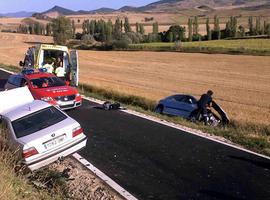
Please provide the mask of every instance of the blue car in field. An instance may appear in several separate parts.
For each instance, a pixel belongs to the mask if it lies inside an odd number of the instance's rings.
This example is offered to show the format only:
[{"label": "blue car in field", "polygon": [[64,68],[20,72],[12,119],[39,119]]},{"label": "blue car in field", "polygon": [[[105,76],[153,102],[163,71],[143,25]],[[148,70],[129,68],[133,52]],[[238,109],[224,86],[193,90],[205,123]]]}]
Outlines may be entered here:
[{"label": "blue car in field", "polygon": [[[162,114],[166,114],[172,116],[179,116],[187,119],[196,120],[201,120],[201,115],[197,116],[198,110],[198,106],[197,104],[198,100],[194,97],[190,95],[181,94],[177,94],[165,98],[161,100],[160,100],[155,109],[155,112]],[[214,114],[211,109],[208,110],[208,114],[209,122],[210,125],[222,123],[224,125],[225,125],[229,123],[229,119],[225,111],[214,101],[212,103],[212,107],[215,112]]]},{"label": "blue car in field", "polygon": [[176,116],[180,116],[185,118],[189,118],[191,113],[197,109],[198,108],[197,103],[197,99],[191,95],[177,94],[178,95],[173,95],[165,98],[165,99],[160,100],[158,104],[155,109],[155,112],[162,114],[164,114]]}]

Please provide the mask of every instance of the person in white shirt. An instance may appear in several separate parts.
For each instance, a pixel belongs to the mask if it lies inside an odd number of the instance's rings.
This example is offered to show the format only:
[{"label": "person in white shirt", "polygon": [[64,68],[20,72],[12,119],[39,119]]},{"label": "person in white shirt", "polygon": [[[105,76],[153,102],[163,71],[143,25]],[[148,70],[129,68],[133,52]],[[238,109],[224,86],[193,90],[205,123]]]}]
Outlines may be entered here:
[{"label": "person in white shirt", "polygon": [[66,73],[64,68],[63,65],[61,65],[57,66],[57,68],[55,70],[55,75],[61,79],[65,82],[66,81],[65,76]]},{"label": "person in white shirt", "polygon": [[51,61],[48,62],[48,60],[45,65],[42,67],[45,68],[48,73],[53,73],[54,71],[53,62]]}]

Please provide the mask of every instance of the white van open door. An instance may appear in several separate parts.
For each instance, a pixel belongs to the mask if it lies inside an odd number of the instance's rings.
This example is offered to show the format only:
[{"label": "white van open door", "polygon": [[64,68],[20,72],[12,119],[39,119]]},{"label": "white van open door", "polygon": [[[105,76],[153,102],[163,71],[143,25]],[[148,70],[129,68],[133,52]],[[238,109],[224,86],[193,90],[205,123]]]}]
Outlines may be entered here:
[{"label": "white van open door", "polygon": [[70,52],[71,68],[71,84],[72,86],[76,86],[76,88],[79,84],[79,67],[78,56],[78,52],[75,50],[71,50]]}]

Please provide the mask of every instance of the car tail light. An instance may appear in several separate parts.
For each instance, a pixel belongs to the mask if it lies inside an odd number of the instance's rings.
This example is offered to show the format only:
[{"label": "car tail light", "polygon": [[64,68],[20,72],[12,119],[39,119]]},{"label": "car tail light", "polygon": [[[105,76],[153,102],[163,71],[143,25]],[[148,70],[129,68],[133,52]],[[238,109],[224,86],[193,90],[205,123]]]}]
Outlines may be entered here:
[{"label": "car tail light", "polygon": [[80,126],[78,127],[74,129],[73,128],[72,136],[75,137],[83,133],[83,130]]},{"label": "car tail light", "polygon": [[37,154],[38,154],[38,151],[33,147],[30,148],[25,150],[23,150],[23,158],[28,158]]}]

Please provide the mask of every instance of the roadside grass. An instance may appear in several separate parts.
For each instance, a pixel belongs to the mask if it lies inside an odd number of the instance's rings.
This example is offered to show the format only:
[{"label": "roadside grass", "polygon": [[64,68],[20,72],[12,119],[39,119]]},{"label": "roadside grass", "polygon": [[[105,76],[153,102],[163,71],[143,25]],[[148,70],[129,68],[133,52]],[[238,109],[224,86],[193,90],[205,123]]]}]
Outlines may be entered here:
[{"label": "roadside grass", "polygon": [[[156,105],[156,102],[139,96],[122,94],[116,91],[103,89],[87,84],[80,84],[79,91],[86,96],[88,96],[102,100],[107,101],[113,101],[118,102],[130,109],[165,120],[171,122],[185,126],[190,128],[202,131],[209,134],[219,136],[229,140],[234,143],[242,146],[250,150],[270,156],[270,126],[262,124],[247,122],[241,122],[234,120],[225,128],[217,127],[211,127],[205,126],[200,123],[193,123],[189,121],[179,117],[171,117],[163,115],[158,114],[153,112]],[[9,68],[8,66],[5,66],[5,70]],[[16,67],[12,67],[11,69],[16,69]],[[4,65],[0,65],[1,68]]]},{"label": "roadside grass", "polygon": [[128,50],[136,50],[157,51],[174,51],[187,52],[210,53],[215,53],[234,54],[257,55],[270,55],[270,39],[237,39],[235,40],[223,40],[201,41],[193,42],[171,43],[150,43],[134,44],[130,44]]},{"label": "roadside grass", "polygon": [[48,190],[35,188],[33,184],[31,184],[22,171],[17,171],[18,163],[16,157],[16,153],[7,148],[3,136],[7,131],[0,127],[0,161],[1,159],[0,166],[0,199],[6,200],[10,199],[15,200],[19,200],[23,199],[30,200],[49,200],[53,199],[58,200],[64,199],[64,195],[62,193],[60,188],[54,188],[52,192],[48,192]]}]

